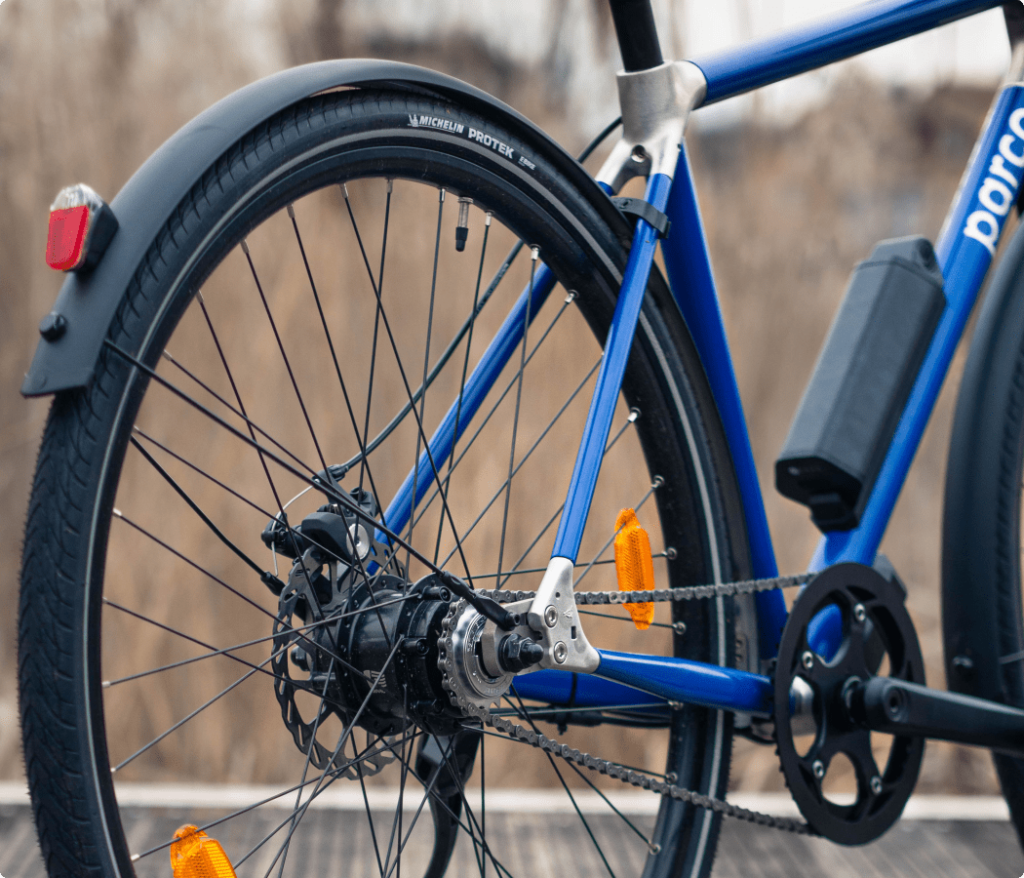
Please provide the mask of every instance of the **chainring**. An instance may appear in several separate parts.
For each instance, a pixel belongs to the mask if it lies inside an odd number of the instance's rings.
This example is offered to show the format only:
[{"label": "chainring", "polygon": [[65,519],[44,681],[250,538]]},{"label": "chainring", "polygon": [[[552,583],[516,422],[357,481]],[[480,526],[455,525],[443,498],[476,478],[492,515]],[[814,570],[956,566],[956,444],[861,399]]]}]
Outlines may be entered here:
[{"label": "chainring", "polygon": [[[899,818],[916,782],[923,757],[924,738],[893,736],[884,768],[880,771],[872,751],[871,732],[851,719],[847,701],[852,681],[871,679],[876,673],[884,651],[889,661],[888,677],[924,685],[924,664],[914,627],[904,604],[902,587],[869,567],[851,562],[829,567],[810,582],[797,599],[785,627],[780,644],[774,686],[774,714],[781,767],[794,800],[813,831],[843,845],[864,844],[882,835]],[[850,805],[831,800],[822,789],[831,761],[842,753],[855,768],[857,796]],[[839,613],[842,637],[834,654],[828,660],[809,646],[808,629],[821,613]],[[809,688],[813,691],[814,741],[804,752],[798,750],[791,707],[798,691]]]}]

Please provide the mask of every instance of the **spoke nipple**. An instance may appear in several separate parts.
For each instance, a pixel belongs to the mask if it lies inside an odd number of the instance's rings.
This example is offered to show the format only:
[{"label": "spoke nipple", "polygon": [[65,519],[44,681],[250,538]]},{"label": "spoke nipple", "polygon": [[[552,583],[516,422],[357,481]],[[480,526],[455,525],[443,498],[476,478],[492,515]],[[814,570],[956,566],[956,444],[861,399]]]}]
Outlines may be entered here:
[{"label": "spoke nipple", "polygon": [[121,512],[118,508],[114,507],[112,511],[113,515],[119,518],[123,518],[123,516]]},{"label": "spoke nipple", "polygon": [[634,407],[630,409],[630,412],[627,420],[631,423],[635,422],[641,415],[641,409]]},{"label": "spoke nipple", "polygon": [[815,760],[812,765],[812,769],[815,777],[819,782],[825,777],[825,765],[819,760]]},{"label": "spoke nipple", "polygon": [[535,262],[539,260],[539,247],[533,246],[531,249],[531,258]]},{"label": "spoke nipple", "polygon": [[881,794],[883,788],[882,779],[877,775],[871,778],[870,785],[871,792],[876,796]]},{"label": "spoke nipple", "polygon": [[813,669],[814,665],[814,654],[809,650],[802,653],[801,661],[805,669],[809,671]]},{"label": "spoke nipple", "polygon": [[441,188],[439,194],[439,200],[442,204],[443,203],[445,199],[446,191],[444,188]]},{"label": "spoke nipple", "polygon": [[343,183],[341,187],[345,200],[348,201],[349,199],[349,193],[347,188],[347,184]]},{"label": "spoke nipple", "polygon": [[292,203],[289,203],[286,209],[289,217],[294,221],[295,219],[295,214]]},{"label": "spoke nipple", "polygon": [[665,549],[665,557],[670,560],[675,560],[678,556],[677,550],[673,547],[670,546]]},{"label": "spoke nipple", "polygon": [[670,772],[664,777],[667,783],[675,785],[678,781],[678,774],[675,772]]},{"label": "spoke nipple", "polygon": [[103,681],[100,688],[107,689],[111,687],[111,685],[110,681]]},{"label": "spoke nipple", "polygon": [[250,256],[250,251],[248,247],[246,239],[241,239],[240,246],[244,254],[248,257]]},{"label": "spoke nipple", "polygon": [[387,182],[387,194],[390,195],[393,190],[393,179],[388,177]]},{"label": "spoke nipple", "polygon": [[649,846],[649,851],[650,855],[656,855],[661,852],[661,848],[660,844],[656,843],[650,843]]},{"label": "spoke nipple", "polygon": [[672,627],[676,632],[681,635],[686,633],[687,627],[685,622],[679,621],[672,623]]},{"label": "spoke nipple", "polygon": [[165,359],[173,363],[174,361],[173,357],[172,357],[167,350],[163,350],[161,356]]},{"label": "spoke nipple", "polygon": [[140,854],[136,853],[131,855],[130,860],[131,862],[135,862],[140,858]]},{"label": "spoke nipple", "polygon": [[492,218],[492,216],[491,212],[487,212],[486,214],[485,221],[485,226],[490,226]]},{"label": "spoke nipple", "polygon": [[656,475],[653,480],[652,487],[659,488],[665,484],[664,479],[661,475]]},{"label": "spoke nipple", "polygon": [[201,290],[196,291],[196,297],[199,301],[201,304],[205,304],[205,300],[204,298]]},{"label": "spoke nipple", "polygon": [[113,767],[111,767],[110,771],[111,775],[115,774],[117,771],[117,767],[115,766]]},{"label": "spoke nipple", "polygon": [[863,623],[866,618],[866,611],[863,605],[859,603],[855,605],[853,612],[855,618],[858,623]]}]

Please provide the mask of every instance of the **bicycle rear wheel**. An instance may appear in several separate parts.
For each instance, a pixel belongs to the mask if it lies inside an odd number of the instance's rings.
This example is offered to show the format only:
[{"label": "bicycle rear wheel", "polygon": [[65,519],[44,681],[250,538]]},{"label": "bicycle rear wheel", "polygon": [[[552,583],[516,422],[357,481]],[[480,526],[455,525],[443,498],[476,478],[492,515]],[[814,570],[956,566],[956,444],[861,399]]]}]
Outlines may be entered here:
[{"label": "bicycle rear wheel", "polygon": [[[118,310],[90,387],[55,399],[43,440],[26,529],[20,612],[20,684],[25,753],[41,845],[51,874],[164,875],[175,828],[187,820],[219,839],[240,874],[442,875],[454,854],[453,873],[522,874],[526,842],[550,848],[543,836],[517,837],[503,826],[502,788],[540,787],[556,791],[586,845],[565,853],[565,874],[709,875],[720,817],[668,799],[645,819],[610,808],[615,782],[586,775],[541,753],[462,725],[438,731],[426,693],[436,684],[437,618],[403,616],[411,588],[437,566],[483,587],[535,588],[550,549],[626,255],[626,224],[610,229],[585,197],[499,126],[446,102],[395,92],[346,91],[309,99],[244,138],[207,172],[152,244]],[[581,588],[615,588],[608,546],[620,508],[633,506],[651,533],[659,588],[749,575],[739,498],[715,408],[687,332],[662,281],[655,275],[645,304],[576,574]],[[585,711],[524,703],[510,692],[499,708],[541,726],[562,725],[569,744],[708,795],[725,795],[732,718],[694,707],[651,714],[604,705]],[[731,666],[735,655],[731,602],[719,600],[659,606],[655,627],[638,634],[622,612],[586,615],[587,635],[598,646],[668,653]],[[299,545],[286,527],[341,513],[355,503],[379,525],[353,519],[330,554],[315,555],[324,542]],[[191,804],[141,819],[132,806],[150,797]],[[423,453],[446,415],[455,419],[454,443]],[[401,486],[411,475],[419,502],[403,507]],[[525,301],[525,330],[504,332]],[[508,343],[503,359],[483,353],[495,339]]]}]

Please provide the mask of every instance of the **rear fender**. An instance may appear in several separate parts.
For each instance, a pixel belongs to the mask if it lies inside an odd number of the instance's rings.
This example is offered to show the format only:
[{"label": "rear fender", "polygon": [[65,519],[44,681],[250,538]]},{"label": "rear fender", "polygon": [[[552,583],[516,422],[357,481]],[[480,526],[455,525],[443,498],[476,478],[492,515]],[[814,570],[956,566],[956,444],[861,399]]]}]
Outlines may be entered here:
[{"label": "rear fender", "polygon": [[26,396],[39,396],[86,386],[91,379],[102,344],[122,296],[155,236],[204,172],[242,137],[282,110],[316,93],[341,87],[383,87],[413,90],[452,99],[501,125],[542,154],[592,201],[601,216],[615,229],[628,235],[624,218],[578,162],[528,119],[483,91],[446,75],[403,63],[362,59],[348,59],[319,62],[286,70],[246,86],[210,107],[174,134],[133,175],[110,204],[120,226],[98,266],[89,275],[68,274],[52,310],[66,320],[66,331],[56,340],[41,339],[20,391]]}]

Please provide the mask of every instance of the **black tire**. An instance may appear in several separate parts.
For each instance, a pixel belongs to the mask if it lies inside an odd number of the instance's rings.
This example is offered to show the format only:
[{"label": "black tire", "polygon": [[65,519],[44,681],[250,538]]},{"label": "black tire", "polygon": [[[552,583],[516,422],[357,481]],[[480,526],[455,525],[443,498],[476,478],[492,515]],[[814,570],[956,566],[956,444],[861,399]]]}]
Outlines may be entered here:
[{"label": "black tire", "polygon": [[[121,759],[117,789],[126,801],[128,778],[193,783],[271,777],[301,759],[266,682],[231,690],[232,713],[214,722],[211,711],[159,739],[208,693],[247,670],[221,658],[124,680],[196,655],[196,643],[221,645],[270,635],[278,600],[170,485],[169,474],[242,552],[273,571],[275,561],[258,538],[266,519],[199,471],[274,510],[301,485],[272,459],[288,458],[265,434],[250,431],[224,402],[233,402],[299,458],[319,461],[316,439],[304,434],[306,414],[323,429],[323,458],[330,465],[352,453],[354,430],[342,453],[334,435],[348,420],[322,329],[335,328],[339,371],[368,371],[365,353],[372,348],[379,388],[398,381],[372,289],[385,265],[366,216],[404,229],[399,210],[423,197],[430,284],[403,277],[405,323],[394,325],[412,388],[420,385],[426,343],[409,339],[409,323],[423,333],[412,294],[437,295],[438,309],[429,311],[437,352],[456,334],[444,308],[472,291],[437,282],[438,240],[442,267],[456,265],[451,239],[454,195],[473,198],[469,244],[458,260],[482,246],[485,214],[498,222],[485,234],[532,243],[576,303],[556,311],[557,293],[533,326],[555,326],[557,320],[574,321],[603,340],[625,259],[629,228],[604,223],[595,207],[534,153],[489,121],[438,99],[387,92],[334,92],[293,106],[241,140],[204,174],[144,255],[110,328],[91,386],[54,400],[39,457],[26,528],[19,618],[19,683],[26,765],[41,845],[50,875],[166,874],[166,848],[133,863],[153,840],[120,808],[111,772]],[[676,586],[749,576],[741,507],[724,437],[696,352],[668,291],[656,275],[648,293],[620,402],[623,417],[629,405],[640,411],[634,420],[616,417],[624,438],[609,455],[591,514],[583,552],[593,552],[611,534],[618,509],[654,492],[658,516],[642,511],[657,558],[658,583]],[[608,739],[584,728],[575,745],[598,755],[645,767],[645,751],[664,752],[679,785],[724,797],[731,751],[731,716],[703,709],[674,710],[668,726]],[[611,830],[610,854],[634,863],[630,874],[708,876],[721,817],[667,799],[650,836],[639,843],[619,822]],[[728,666],[734,662],[732,604],[724,600],[658,606],[661,620],[686,623],[634,638],[639,652],[659,649]],[[598,350],[571,322],[556,324],[533,372],[527,367],[520,444],[555,407],[537,390],[556,382],[565,398]],[[544,439],[544,467],[512,482],[512,516],[537,532],[557,509],[571,469],[588,394],[584,391],[565,440]],[[415,424],[407,417],[371,456],[378,480],[393,489],[414,460]],[[491,439],[472,445],[480,465],[447,488],[454,505],[487,477],[501,486],[509,461],[508,444],[488,467]],[[300,251],[297,229],[363,218],[363,240],[331,238],[331,250],[307,240]],[[236,860],[259,809],[211,829]],[[237,428],[237,435],[130,363],[129,356],[191,395]],[[412,237],[391,245],[380,300],[387,315],[395,262],[421,247]],[[513,265],[494,297],[496,303],[530,277],[529,247]],[[474,575],[486,577],[496,540],[469,547]],[[274,338],[279,330],[303,394],[298,407]],[[414,542],[432,552],[440,525],[435,516],[418,526]],[[462,346],[442,371],[455,399],[464,357]],[[591,642],[627,627],[586,617]],[[523,556],[525,568],[545,559],[553,532]],[[510,526],[505,571],[527,540]],[[394,212],[384,219],[378,201],[394,182]],[[408,125],[421,117],[448,120],[446,131]],[[270,653],[266,642],[238,652],[255,663]],[[288,870],[314,856],[305,842],[293,852]],[[615,588],[600,566],[587,587]],[[177,819],[168,816],[156,836],[168,844]],[[245,594],[249,609],[213,579],[228,581]],[[259,454],[240,437],[252,434],[270,454]],[[375,424],[401,409],[401,393]],[[268,235],[278,228],[285,237],[278,251]],[[140,742],[159,741],[131,763]],[[450,851],[432,855],[438,875]],[[514,385],[501,415],[512,419]],[[314,306],[308,271],[322,290]],[[428,436],[440,413],[423,416]],[[437,827],[436,839],[447,838],[452,825]]]},{"label": "black tire", "polygon": [[[987,290],[972,342],[957,403],[947,470],[943,538],[943,630],[947,681],[951,690],[1024,708],[1024,605],[1021,582],[1022,520],[1022,482],[1024,478],[1024,227],[1017,230]],[[1024,760],[993,754],[998,776],[1018,834],[1024,847]]]}]

